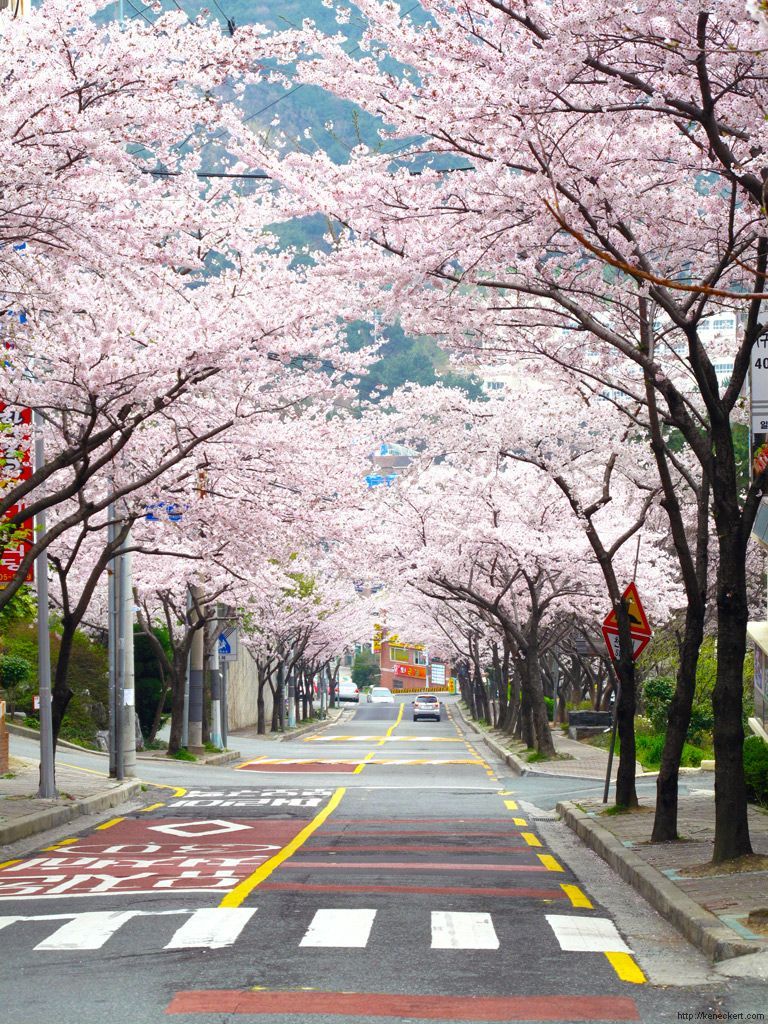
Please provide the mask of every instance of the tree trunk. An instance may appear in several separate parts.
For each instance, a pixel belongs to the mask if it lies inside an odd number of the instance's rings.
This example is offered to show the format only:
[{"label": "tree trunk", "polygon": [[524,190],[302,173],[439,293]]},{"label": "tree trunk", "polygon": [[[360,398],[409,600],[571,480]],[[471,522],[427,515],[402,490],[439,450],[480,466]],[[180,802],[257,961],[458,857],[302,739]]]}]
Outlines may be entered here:
[{"label": "tree trunk", "polygon": [[700,611],[689,604],[686,613],[685,630],[676,682],[676,687],[668,711],[666,736],[657,783],[656,807],[651,842],[663,842],[678,839],[678,789],[679,769],[683,748],[688,730],[695,691],[697,662],[704,632],[703,606]]},{"label": "tree trunk", "polygon": [[544,701],[543,684],[538,647],[537,643],[529,643],[526,654],[528,699],[530,708],[530,715],[536,751],[546,757],[554,757],[556,752],[550,729],[546,705]]},{"label": "tree trunk", "polygon": [[745,546],[738,526],[723,530],[716,514],[716,522],[719,539],[719,558],[717,576],[718,635],[717,642],[717,675],[713,694],[715,771],[715,816],[716,820],[713,863],[717,864],[752,852],[748,826],[746,790],[743,767],[743,673],[748,613],[745,561]]},{"label": "tree trunk", "polygon": [[[616,713],[617,719],[617,730],[620,742],[620,752],[616,783],[615,803],[617,807],[634,808],[639,806],[635,780],[636,770],[636,750],[634,724],[636,707],[635,670],[630,655],[624,655],[614,664],[620,680],[620,692],[617,699]],[[627,619],[627,634],[630,626]],[[631,643],[627,649],[631,651]]]},{"label": "tree trunk", "polygon": [[62,618],[62,631],[58,656],[53,677],[51,712],[52,721],[53,749],[55,755],[56,748],[62,721],[67,708],[73,696],[73,691],[69,688],[68,681],[69,665],[73,648],[76,625],[70,618]]},{"label": "tree trunk", "polygon": [[168,747],[168,755],[178,754],[182,744],[187,659],[185,648],[180,653],[174,652],[173,660],[170,673],[170,678],[172,697],[171,723]]},{"label": "tree trunk", "polygon": [[150,731],[146,741],[148,745],[155,742],[156,736],[160,726],[165,701],[170,687],[163,681],[160,696],[156,706]]}]

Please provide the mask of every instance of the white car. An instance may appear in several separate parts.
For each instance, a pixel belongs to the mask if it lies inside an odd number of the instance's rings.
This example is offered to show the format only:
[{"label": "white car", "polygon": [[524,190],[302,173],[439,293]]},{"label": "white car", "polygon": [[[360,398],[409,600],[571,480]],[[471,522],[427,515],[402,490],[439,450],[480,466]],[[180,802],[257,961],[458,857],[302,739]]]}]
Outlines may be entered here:
[{"label": "white car", "polygon": [[359,689],[352,681],[340,681],[338,687],[338,698],[340,702],[347,701],[359,703]]},{"label": "white car", "polygon": [[441,719],[441,705],[437,696],[433,694],[418,694],[412,703],[413,713],[413,721],[415,722],[423,718],[432,718],[439,722]]},{"label": "white car", "polygon": [[388,688],[379,686],[380,687],[372,687],[368,695],[367,699],[369,703],[378,704],[394,704],[394,698],[391,692]]}]

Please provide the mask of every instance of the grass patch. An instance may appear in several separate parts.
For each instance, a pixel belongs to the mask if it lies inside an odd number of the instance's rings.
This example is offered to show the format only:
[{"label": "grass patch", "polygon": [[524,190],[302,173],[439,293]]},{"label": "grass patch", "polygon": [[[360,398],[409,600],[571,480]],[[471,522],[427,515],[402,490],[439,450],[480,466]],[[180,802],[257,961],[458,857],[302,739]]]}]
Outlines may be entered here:
[{"label": "grass patch", "polygon": [[224,749],[210,742],[204,742],[204,748],[207,753],[222,753]]},{"label": "grass patch", "polygon": [[[636,734],[636,758],[646,770],[659,770],[665,739],[665,734],[641,731]],[[699,767],[703,759],[711,759],[714,755],[711,748],[700,747],[686,742],[683,747],[680,767]],[[590,745],[606,750],[610,749],[611,732],[607,732],[600,735],[592,737],[586,741]],[[615,755],[620,754],[620,741],[617,735],[614,750]]]},{"label": "grass patch", "polygon": [[12,779],[16,777],[15,773],[10,771],[5,773],[2,776],[3,779]]},{"label": "grass patch", "polygon": [[174,754],[168,755],[174,759],[182,761],[195,762],[198,758],[185,748],[182,748]]}]

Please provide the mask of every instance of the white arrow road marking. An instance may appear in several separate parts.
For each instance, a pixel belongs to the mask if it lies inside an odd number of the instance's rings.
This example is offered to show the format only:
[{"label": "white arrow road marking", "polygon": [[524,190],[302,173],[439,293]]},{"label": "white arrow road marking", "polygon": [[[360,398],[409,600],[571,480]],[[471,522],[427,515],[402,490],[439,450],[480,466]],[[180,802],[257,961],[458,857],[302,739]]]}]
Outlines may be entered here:
[{"label": "white arrow road marking", "polygon": [[164,948],[169,949],[200,948],[220,948],[232,945],[255,912],[256,908],[215,908],[199,908],[175,933],[171,940]]},{"label": "white arrow road marking", "polygon": [[377,910],[365,909],[320,909],[316,913],[300,944],[306,947],[329,947],[362,948],[366,946]]},{"label": "white arrow road marking", "polygon": [[490,914],[479,912],[455,912],[433,911],[431,915],[432,949],[499,949],[499,941],[492,923]]},{"label": "white arrow road marking", "polygon": [[93,950],[101,948],[112,935],[128,920],[139,915],[137,911],[84,912],[59,928],[50,936],[36,945],[34,949],[39,951],[64,950]]},{"label": "white arrow road marking", "polygon": [[606,918],[559,915],[545,915],[547,921],[551,927],[561,947],[565,951],[610,952],[632,952],[621,938],[613,922]]}]

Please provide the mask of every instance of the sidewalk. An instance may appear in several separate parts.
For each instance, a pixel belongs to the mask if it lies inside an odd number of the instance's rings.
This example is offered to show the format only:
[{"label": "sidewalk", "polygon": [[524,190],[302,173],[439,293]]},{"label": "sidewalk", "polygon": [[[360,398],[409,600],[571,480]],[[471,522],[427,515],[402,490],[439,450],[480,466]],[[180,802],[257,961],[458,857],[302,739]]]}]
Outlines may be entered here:
[{"label": "sidewalk", "polygon": [[86,771],[59,765],[56,769],[56,784],[59,795],[58,799],[44,800],[36,797],[39,780],[39,761],[11,756],[9,775],[0,779],[0,860],[4,859],[2,855],[2,847],[27,837],[67,823],[79,816],[101,812],[133,798],[141,792],[142,784],[136,780],[120,783],[96,771]]},{"label": "sidewalk", "polygon": [[[653,822],[654,800],[643,799],[641,809],[628,813],[606,813],[606,806],[599,802],[561,802],[556,807],[564,823],[694,944],[716,962],[730,961],[721,965],[720,971],[729,975],[768,979],[768,810],[750,806],[749,821],[754,857],[738,865],[711,867],[715,820],[714,794],[702,791],[679,796],[678,827],[680,842],[652,844],[650,840]],[[518,774],[605,779],[608,752],[553,733],[557,753],[570,755],[571,759],[527,764],[518,753],[505,749],[509,738],[480,729],[461,715]],[[638,775],[653,776],[638,767]],[[699,769],[689,769],[690,774],[699,774]]]}]

